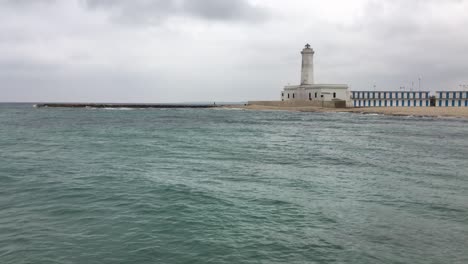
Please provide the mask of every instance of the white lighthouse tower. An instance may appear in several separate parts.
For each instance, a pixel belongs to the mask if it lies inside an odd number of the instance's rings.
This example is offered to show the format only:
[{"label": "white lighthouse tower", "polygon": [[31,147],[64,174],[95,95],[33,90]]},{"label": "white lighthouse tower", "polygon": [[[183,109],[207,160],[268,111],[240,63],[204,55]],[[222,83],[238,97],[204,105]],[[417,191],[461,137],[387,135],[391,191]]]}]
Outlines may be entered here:
[{"label": "white lighthouse tower", "polygon": [[314,84],[314,67],[313,63],[314,51],[308,43],[301,52],[302,56],[302,62],[301,81],[301,85],[309,85]]}]

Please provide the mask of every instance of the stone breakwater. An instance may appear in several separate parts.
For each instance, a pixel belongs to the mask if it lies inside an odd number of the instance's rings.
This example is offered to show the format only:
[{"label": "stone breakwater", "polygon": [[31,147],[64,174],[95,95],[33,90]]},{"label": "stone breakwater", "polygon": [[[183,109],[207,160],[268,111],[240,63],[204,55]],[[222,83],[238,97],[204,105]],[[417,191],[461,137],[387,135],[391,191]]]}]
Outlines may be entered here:
[{"label": "stone breakwater", "polygon": [[43,104],[36,104],[35,107],[42,108],[50,107],[59,108],[134,108],[138,109],[151,108],[214,108],[219,106],[215,104],[110,104],[88,103],[45,103]]}]

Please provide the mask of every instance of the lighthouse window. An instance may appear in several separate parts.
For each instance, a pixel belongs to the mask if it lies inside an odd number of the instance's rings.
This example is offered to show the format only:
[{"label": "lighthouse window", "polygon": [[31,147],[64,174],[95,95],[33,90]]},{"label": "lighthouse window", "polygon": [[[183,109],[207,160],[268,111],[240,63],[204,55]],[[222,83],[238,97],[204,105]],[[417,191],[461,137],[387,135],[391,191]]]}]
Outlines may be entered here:
[{"label": "lighthouse window", "polygon": [[333,98],[336,98],[336,92],[333,93]]}]

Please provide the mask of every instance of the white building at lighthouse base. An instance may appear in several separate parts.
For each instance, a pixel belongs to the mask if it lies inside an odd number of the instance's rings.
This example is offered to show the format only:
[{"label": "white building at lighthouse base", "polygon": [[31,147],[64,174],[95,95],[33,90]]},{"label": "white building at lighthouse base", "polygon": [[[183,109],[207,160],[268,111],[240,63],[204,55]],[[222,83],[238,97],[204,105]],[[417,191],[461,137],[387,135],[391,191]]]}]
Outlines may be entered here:
[{"label": "white building at lighthouse base", "polygon": [[348,85],[344,84],[302,84],[304,85],[285,86],[283,91],[281,93],[281,101],[329,101],[340,100],[347,101],[347,104],[350,103],[350,96],[349,89]]}]

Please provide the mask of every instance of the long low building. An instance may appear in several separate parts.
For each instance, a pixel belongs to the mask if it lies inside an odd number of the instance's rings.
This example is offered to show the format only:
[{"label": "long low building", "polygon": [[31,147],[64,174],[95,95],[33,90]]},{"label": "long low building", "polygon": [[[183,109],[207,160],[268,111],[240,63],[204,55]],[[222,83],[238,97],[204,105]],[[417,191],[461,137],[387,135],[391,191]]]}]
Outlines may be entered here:
[{"label": "long low building", "polygon": [[355,107],[432,107],[468,107],[468,91],[437,91],[433,97],[429,91],[351,91],[351,104]]},{"label": "long low building", "polygon": [[436,94],[437,100],[437,104],[435,104],[439,107],[468,107],[468,91],[437,91]]},{"label": "long low building", "polygon": [[393,91],[351,91],[351,97],[352,105],[355,107],[418,107],[426,107],[430,106],[430,92],[428,91],[409,92]]}]

